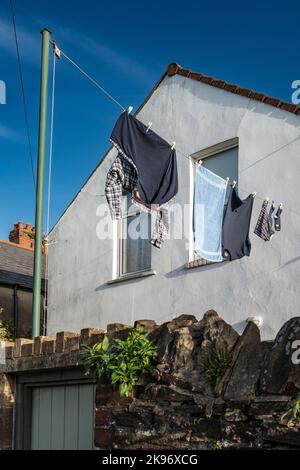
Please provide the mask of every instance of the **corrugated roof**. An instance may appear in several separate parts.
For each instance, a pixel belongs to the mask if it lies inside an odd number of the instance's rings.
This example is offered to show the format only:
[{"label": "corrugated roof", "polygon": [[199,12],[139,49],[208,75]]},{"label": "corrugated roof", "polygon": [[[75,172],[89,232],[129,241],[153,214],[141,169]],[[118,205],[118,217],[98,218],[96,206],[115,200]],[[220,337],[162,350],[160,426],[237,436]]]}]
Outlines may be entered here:
[{"label": "corrugated roof", "polygon": [[[25,249],[15,244],[11,244],[10,242],[0,241],[0,283],[12,285],[19,285],[19,286],[31,289],[33,288],[33,268],[34,254],[32,250]],[[44,267],[44,261],[43,264],[43,268],[42,277],[44,278],[45,274]]]},{"label": "corrugated roof", "polygon": [[247,88],[244,88],[238,85],[232,84],[226,81],[222,80],[183,68],[178,63],[172,63],[168,66],[166,74],[169,76],[179,75],[202,82],[208,85],[225,90],[232,93],[244,96],[251,99],[270,105],[295,114],[300,115],[300,107],[298,105],[275,98],[260,92],[255,91]]}]

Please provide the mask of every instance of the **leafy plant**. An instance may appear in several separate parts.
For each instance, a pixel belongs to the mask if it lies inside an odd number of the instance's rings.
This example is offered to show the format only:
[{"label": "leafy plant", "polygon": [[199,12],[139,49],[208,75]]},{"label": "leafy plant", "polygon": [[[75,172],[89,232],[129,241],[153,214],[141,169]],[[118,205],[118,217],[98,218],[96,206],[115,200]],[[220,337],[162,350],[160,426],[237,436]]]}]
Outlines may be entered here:
[{"label": "leafy plant", "polygon": [[0,308],[0,341],[14,341],[15,339],[15,333],[14,322],[11,320],[5,320],[1,319],[1,317],[3,313],[3,308]]},{"label": "leafy plant", "polygon": [[209,358],[206,372],[211,383],[215,385],[224,375],[226,371],[230,365],[232,357],[231,354],[226,347],[224,348],[220,348],[215,350],[214,352]]},{"label": "leafy plant", "polygon": [[36,232],[32,231],[28,231],[27,234],[28,235],[30,239],[35,239],[36,235]]},{"label": "leafy plant", "polygon": [[134,387],[141,377],[151,371],[153,367],[153,358],[156,348],[149,339],[144,327],[141,326],[136,329],[131,329],[126,340],[115,339],[110,345],[107,335],[103,341],[92,346],[87,345],[83,345],[81,350],[80,361],[84,366],[86,375],[93,375],[95,380],[105,374],[109,374],[112,385],[118,385],[120,396],[122,397],[131,395]]},{"label": "leafy plant", "polygon": [[282,423],[286,417],[289,417],[287,424],[288,427],[292,427],[296,424],[300,422],[300,394],[298,394],[294,406],[287,411],[288,412],[283,413],[280,420],[281,422]]},{"label": "leafy plant", "polygon": [[217,440],[217,441],[213,443],[212,448],[212,450],[222,450],[222,444],[221,442]]}]

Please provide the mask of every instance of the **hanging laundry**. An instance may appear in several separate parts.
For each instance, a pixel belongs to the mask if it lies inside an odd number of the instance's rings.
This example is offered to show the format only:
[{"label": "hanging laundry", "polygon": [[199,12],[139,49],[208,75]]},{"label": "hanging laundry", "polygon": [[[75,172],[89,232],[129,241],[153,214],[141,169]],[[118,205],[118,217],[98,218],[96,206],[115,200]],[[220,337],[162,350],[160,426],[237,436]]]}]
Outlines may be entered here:
[{"label": "hanging laundry", "polygon": [[273,236],[275,232],[273,228],[273,214],[276,208],[274,201],[273,200],[269,211],[269,216],[270,232],[270,241]]},{"label": "hanging laundry", "polygon": [[194,199],[194,227],[195,249],[197,255],[209,261],[216,262],[222,261],[222,245],[221,241],[222,229],[222,223],[225,199],[227,184],[225,180],[202,166],[198,165],[196,172]]},{"label": "hanging laundry", "polygon": [[156,229],[151,243],[159,248],[166,237],[168,230],[168,219],[163,211],[167,211],[169,202],[178,193],[178,182],[176,152],[168,143],[137,119],[126,111],[117,120],[111,135],[111,141],[119,153],[108,173],[106,181],[105,190],[107,199],[113,219],[121,217],[121,206],[122,188],[132,193],[132,201],[144,211],[156,213],[158,219],[155,225]]},{"label": "hanging laundry", "polygon": [[280,231],[281,229],[281,214],[283,209],[282,208],[282,204],[279,204],[279,206],[275,215],[274,214],[275,224],[275,231]]},{"label": "hanging laundry", "polygon": [[237,193],[236,187],[232,187],[230,193],[227,205],[225,210],[223,224],[222,234],[223,256],[225,260],[233,261],[233,260],[242,258],[244,256],[249,256],[251,251],[251,243],[249,237],[249,231],[253,205],[254,196],[251,194],[244,200],[240,199]]},{"label": "hanging laundry", "polygon": [[161,206],[161,207],[157,212],[156,219],[153,232],[153,236],[151,240],[151,244],[160,249],[163,242],[166,238],[168,234],[169,230],[169,215],[168,208]]},{"label": "hanging laundry", "polygon": [[261,210],[254,230],[254,233],[259,237],[265,241],[270,241],[274,233],[273,228],[272,230],[273,221],[272,214],[274,210],[273,205],[272,203],[271,207],[269,212],[269,214],[267,210],[268,204],[268,200],[264,200],[262,204]]}]

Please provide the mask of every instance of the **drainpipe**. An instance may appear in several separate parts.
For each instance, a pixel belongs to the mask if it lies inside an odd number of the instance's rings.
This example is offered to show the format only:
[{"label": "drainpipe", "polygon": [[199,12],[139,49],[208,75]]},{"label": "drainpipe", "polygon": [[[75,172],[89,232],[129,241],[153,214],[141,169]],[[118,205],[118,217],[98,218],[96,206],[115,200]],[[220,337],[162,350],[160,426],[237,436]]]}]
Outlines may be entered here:
[{"label": "drainpipe", "polygon": [[13,305],[14,326],[14,333],[15,337],[17,337],[18,329],[18,286],[16,285],[14,285],[14,289],[13,296],[14,300]]}]

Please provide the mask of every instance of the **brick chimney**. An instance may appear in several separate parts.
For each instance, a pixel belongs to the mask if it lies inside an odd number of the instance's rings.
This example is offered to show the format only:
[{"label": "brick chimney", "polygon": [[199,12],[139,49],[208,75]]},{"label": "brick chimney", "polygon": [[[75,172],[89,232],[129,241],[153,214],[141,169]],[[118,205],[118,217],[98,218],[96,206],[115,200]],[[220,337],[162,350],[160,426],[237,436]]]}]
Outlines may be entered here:
[{"label": "brick chimney", "polygon": [[30,224],[28,224],[24,225],[24,223],[20,221],[15,224],[14,225],[14,229],[10,232],[9,237],[9,241],[16,244],[28,249],[34,249],[35,229],[33,226],[32,228]]}]

